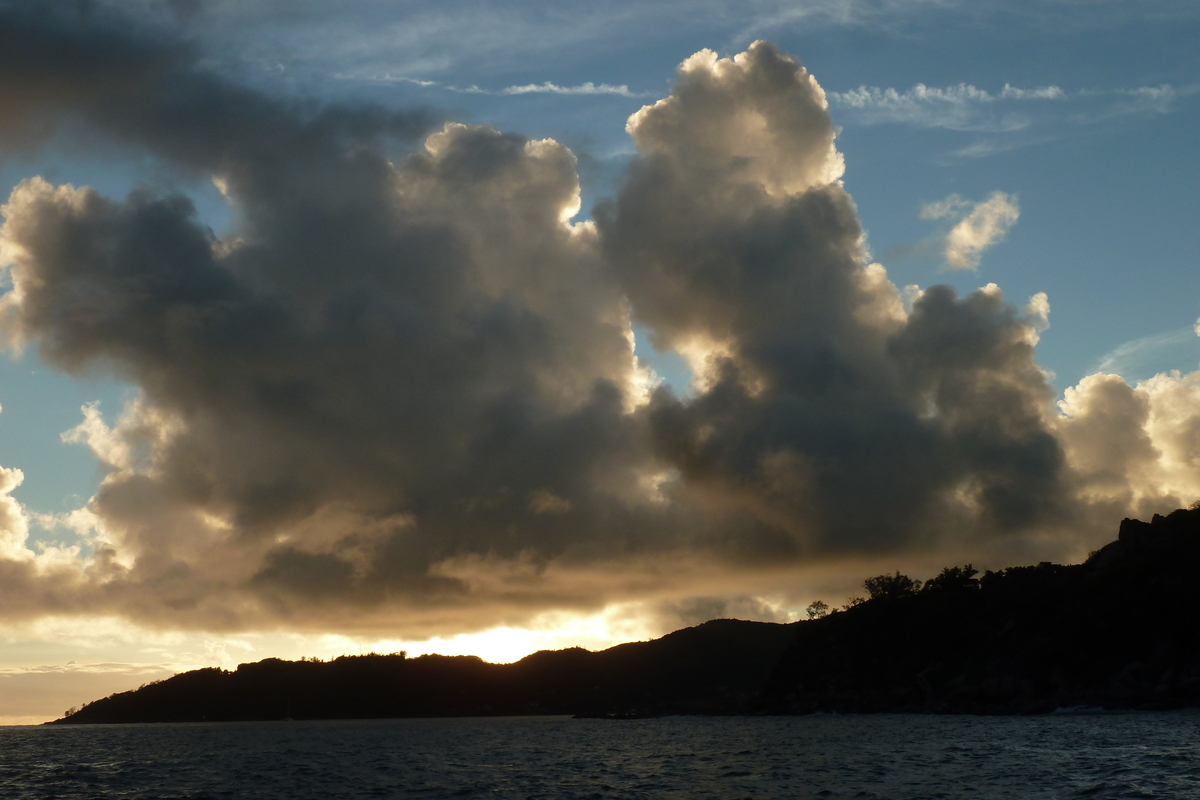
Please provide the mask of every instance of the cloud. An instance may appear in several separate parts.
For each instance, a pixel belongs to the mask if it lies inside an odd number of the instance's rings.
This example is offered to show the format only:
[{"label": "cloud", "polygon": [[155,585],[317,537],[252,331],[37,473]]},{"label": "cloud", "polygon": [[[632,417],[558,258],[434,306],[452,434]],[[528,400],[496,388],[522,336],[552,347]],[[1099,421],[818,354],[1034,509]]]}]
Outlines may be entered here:
[{"label": "cloud", "polygon": [[[726,0],[650,0],[634,4],[607,1],[569,7],[547,0],[525,0],[498,5],[487,0],[448,0],[435,4],[405,0],[354,0],[334,7],[312,0],[265,0],[251,4],[210,0],[185,20],[178,20],[164,4],[137,3],[138,11],[155,15],[160,25],[176,25],[204,43],[209,56],[224,68],[290,77],[326,75],[345,72],[430,76],[467,86],[481,75],[515,74],[536,58],[571,66],[612,58],[615,41],[628,52],[646,52],[662,44],[656,39],[664,29],[721,38],[740,49],[755,39],[790,26],[821,27],[868,25],[900,18],[942,2],[811,0],[801,5],[780,0],[755,0],[749,3]],[[131,7],[120,0],[94,0],[95,4]]]},{"label": "cloud", "polygon": [[393,83],[406,83],[425,88],[443,86],[440,82],[432,80],[415,78],[402,75],[394,75],[389,72],[365,74],[345,73],[335,73],[332,77],[339,80],[347,80],[386,84]]},{"label": "cloud", "polygon": [[1200,494],[1200,482],[1194,466],[1200,453],[1200,371],[1184,375],[1177,371],[1158,375],[1131,386],[1120,376],[1102,373],[1091,374],[1066,391],[1060,405],[1063,417],[1058,426],[1068,459],[1084,487],[1083,492],[1097,505],[1105,503],[1117,508],[1130,508],[1143,517],[1162,505],[1178,507],[1192,503]]},{"label": "cloud", "polygon": [[658,609],[659,627],[665,631],[671,631],[700,624],[708,620],[729,618],[781,623],[793,622],[797,617],[780,607],[760,598],[749,596],[728,597],[693,597],[662,604]]},{"label": "cloud", "polygon": [[998,97],[1003,100],[1011,99],[1022,100],[1048,100],[1061,99],[1066,96],[1062,89],[1053,85],[1031,89],[1021,89],[1006,83]]},{"label": "cloud", "polygon": [[1069,91],[1054,84],[1026,89],[1006,84],[998,91],[990,91],[965,83],[944,87],[934,87],[918,84],[907,90],[862,85],[857,88],[828,94],[831,103],[849,124],[868,125],[907,125],[922,128],[939,128],[975,134],[977,140],[953,150],[950,155],[960,158],[977,158],[1063,137],[1071,130],[1130,115],[1159,114],[1172,112],[1178,98],[1195,94],[1196,87],[1174,87],[1168,84],[1130,89],[1084,89]]},{"label": "cloud", "polygon": [[576,86],[560,86],[548,81],[538,84],[528,84],[516,86],[510,86],[502,90],[500,94],[511,95],[538,93],[546,93],[568,95],[585,95],[608,94],[630,97],[640,96],[629,90],[628,86],[623,84],[618,86],[602,83],[597,85],[590,81]]},{"label": "cloud", "polygon": [[937,127],[963,131],[979,130],[1000,131],[1017,129],[1028,124],[1024,118],[1011,114],[997,114],[995,108],[1011,102],[1065,100],[1068,96],[1060,87],[1052,85],[1025,89],[1006,84],[998,93],[990,93],[971,84],[961,83],[947,88],[930,87],[920,83],[905,91],[888,88],[862,86],[845,92],[829,92],[829,98],[833,106],[856,113],[855,120],[863,124],[907,124],[923,127]]},{"label": "cloud", "polygon": [[[143,392],[113,424],[93,411],[70,438],[90,446],[109,472],[91,506],[102,532],[94,562],[61,580],[77,582],[69,601],[153,621],[177,617],[207,626],[262,624],[272,619],[343,615],[346,601],[365,608],[417,604],[440,594],[437,608],[462,604],[467,583],[435,575],[432,566],[463,553],[487,553],[501,560],[530,552],[559,557],[592,541],[609,556],[655,535],[643,476],[657,471],[637,432],[644,422],[627,409],[645,389],[633,355],[625,301],[600,268],[594,227],[567,223],[579,205],[574,156],[558,142],[528,140],[483,127],[447,124],[394,164],[387,148],[407,143],[426,118],[367,107],[317,109],[279,102],[208,75],[169,42],[151,45],[117,28],[82,31],[68,12],[46,18],[10,13],[10,21],[34,32],[70,61],[77,39],[126,62],[142,47],[150,76],[132,89],[107,85],[103,58],[61,81],[64,97],[108,91],[108,103],[77,109],[98,132],[142,145],[190,169],[211,171],[241,218],[230,239],[214,239],[184,196],[135,193],[122,200],[33,177],[16,188],[4,207],[3,237],[16,254],[12,290],[0,303],[0,327],[10,345],[36,342],[43,359],[70,373],[108,364]],[[57,102],[51,97],[26,112],[53,122]],[[601,525],[623,527],[628,543],[601,535]],[[28,569],[10,587],[37,580]]]},{"label": "cloud", "polygon": [[[91,449],[106,472],[97,494],[71,525],[91,520],[90,551],[29,552],[18,506],[10,506],[0,566],[0,614],[13,622],[41,616],[111,615],[158,629],[323,631],[411,639],[523,624],[551,611],[593,616],[621,602],[665,609],[681,619],[707,608],[782,615],[772,598],[804,572],[885,557],[923,560],[980,551],[1048,556],[1088,549],[1097,519],[1120,519],[1117,500],[1092,505],[1094,477],[1073,452],[1034,349],[1050,308],[1042,295],[1017,308],[993,284],[963,297],[945,285],[901,292],[868,256],[825,92],[804,66],[763,41],[728,59],[703,50],[681,63],[670,95],[632,114],[626,126],[638,150],[618,195],[575,224],[581,190],[575,157],[565,145],[373,106],[321,106],[281,100],[215,76],[179,41],[66,11],[36,15],[1,7],[0,32],[40,44],[19,57],[0,47],[5,137],[28,147],[62,118],[216,180],[237,218],[229,236],[215,236],[183,194],[138,190],[123,198],[30,176],[7,199],[0,237],[13,258],[11,290],[0,299],[0,334],[9,346],[33,345],[48,364],[74,375],[109,369],[141,390],[114,420],[90,406],[68,439]],[[952,221],[946,255],[969,262],[1016,220],[1015,200],[999,192],[983,203],[946,202],[929,213]],[[688,360],[697,380],[686,398],[652,382],[633,354],[633,324]],[[1180,409],[1177,390],[1162,385],[1158,407]],[[1153,436],[1183,435],[1178,419]]]},{"label": "cloud", "polygon": [[1116,374],[1132,382],[1143,380],[1168,369],[1170,365],[1190,360],[1200,364],[1200,346],[1195,329],[1186,327],[1143,337],[1123,343],[1101,357],[1093,369],[1098,373]]},{"label": "cloud", "polygon": [[505,96],[533,94],[582,95],[613,95],[625,97],[638,97],[647,94],[631,91],[627,85],[598,84],[589,81],[573,86],[562,86],[549,81],[511,86],[495,91],[483,89],[473,84],[465,88],[432,80],[414,78],[385,72],[368,74],[340,73],[334,75],[336,79],[361,81],[371,83],[406,83],[425,88],[437,88],[456,93],[483,94]]},{"label": "cloud", "polygon": [[[1140,87],[1129,90],[1121,90],[1116,93],[1128,99],[1132,102],[1117,106],[1115,111],[1127,113],[1150,111],[1165,113],[1170,110],[1173,102],[1180,93],[1172,86],[1167,83],[1156,87]],[[1190,94],[1195,92],[1195,87],[1187,87],[1185,93]]]},{"label": "cloud", "polygon": [[985,201],[973,203],[953,194],[942,200],[923,206],[920,213],[922,219],[938,220],[947,219],[956,222],[939,242],[947,265],[953,269],[973,269],[978,266],[983,251],[1003,240],[1008,230],[1019,219],[1019,209],[1016,196],[994,191]]},{"label": "cloud", "polygon": [[702,53],[684,62],[671,97],[636,113],[628,126],[642,154],[615,204],[596,209],[602,237],[631,301],[634,320],[654,330],[660,344],[689,353],[693,368],[707,379],[707,391],[685,401],[660,390],[650,407],[655,450],[684,478],[673,494],[704,507],[709,518],[726,521],[722,545],[746,559],[795,559],[806,553],[904,549],[916,538],[939,539],[943,525],[997,532],[1050,522],[1066,512],[1061,459],[1046,418],[1052,391],[1033,359],[1031,326],[994,290],[959,298],[947,287],[931,287],[905,313],[902,297],[880,266],[869,264],[854,206],[837,180],[843,168],[824,94],[804,69],[763,42],[731,60]]},{"label": "cloud", "polygon": [[0,557],[16,561],[27,559],[31,554],[24,546],[28,536],[29,528],[27,519],[18,501],[11,497],[11,492],[24,482],[24,474],[20,469],[0,467]]},{"label": "cloud", "polygon": [[0,671],[0,725],[27,725],[38,724],[61,717],[69,706],[78,706],[119,691],[126,691],[137,684],[168,678],[176,672],[171,665],[144,665],[111,663],[77,664],[71,662],[65,665],[46,665]]}]

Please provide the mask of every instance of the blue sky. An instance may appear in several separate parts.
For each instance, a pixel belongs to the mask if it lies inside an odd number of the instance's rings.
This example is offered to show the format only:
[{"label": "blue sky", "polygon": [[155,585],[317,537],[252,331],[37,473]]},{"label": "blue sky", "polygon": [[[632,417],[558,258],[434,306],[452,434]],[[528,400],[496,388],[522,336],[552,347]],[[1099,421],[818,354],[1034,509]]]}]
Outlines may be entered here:
[{"label": "blue sky", "polygon": [[[136,480],[163,481],[161,494],[139,496],[155,512],[190,491],[186,513],[161,516],[177,571],[158,573],[97,614],[37,612],[0,625],[1,700],[36,682],[39,703],[0,715],[0,721],[43,719],[69,705],[184,667],[393,647],[516,656],[539,647],[607,644],[699,621],[690,608],[720,608],[730,615],[783,620],[818,596],[836,601],[866,570],[933,569],[945,558],[1067,558],[1111,537],[1110,518],[1174,507],[1199,491],[1196,372],[1200,366],[1200,156],[1200,5],[1190,1],[1048,0],[1021,3],[896,0],[589,2],[110,0],[95,7],[167,42],[188,42],[189,69],[282,103],[299,118],[323,106],[422,112],[432,132],[450,120],[569,146],[581,184],[581,224],[605,198],[635,199],[639,162],[628,119],[675,90],[680,64],[705,47],[729,59],[764,38],[800,62],[823,88],[871,261],[880,262],[911,311],[925,289],[947,283],[976,311],[992,302],[974,290],[995,283],[1012,306],[995,317],[1008,336],[1037,338],[1035,364],[981,360],[971,368],[1030,386],[1039,367],[1049,388],[1029,388],[1071,474],[1061,485],[1078,494],[1073,520],[1030,512],[1026,539],[976,537],[932,546],[841,528],[824,537],[820,514],[772,507],[761,528],[699,524],[710,515],[750,516],[776,500],[777,485],[739,506],[735,463],[728,483],[688,485],[688,465],[655,451],[663,469],[637,478],[653,504],[676,504],[685,556],[670,551],[689,577],[662,591],[610,586],[625,564],[637,576],[645,565],[611,543],[575,542],[563,526],[592,500],[532,483],[511,490],[490,466],[450,473],[486,487],[475,496],[388,505],[353,483],[368,473],[351,447],[296,483],[320,497],[272,529],[245,498],[261,491],[266,517],[292,486],[288,462],[358,430],[327,407],[318,434],[289,417],[304,445],[266,464],[284,477],[222,496],[216,478],[206,496],[181,466],[147,468],[137,458],[204,450],[203,427],[241,400],[188,402],[142,359],[153,347],[107,350],[70,374],[42,362],[38,349],[56,345],[52,321],[23,350],[0,358],[0,467],[22,469],[25,482],[12,492],[30,525],[29,542],[77,547],[83,576],[95,547],[125,545],[131,565],[144,545],[123,492]],[[366,551],[322,531],[348,525],[380,534],[383,524],[427,578],[464,581],[480,594],[566,564],[567,585],[513,607],[494,603],[475,622],[447,611],[440,629],[416,612],[394,611],[398,633],[337,627],[338,606],[303,605],[240,625],[129,609],[144,588],[211,564],[186,547],[188,530],[252,541],[310,536],[307,550],[252,555],[266,565],[243,583],[257,593],[301,558],[296,579],[320,583],[315,558],[344,545],[357,571]],[[34,143],[0,140],[0,194],[35,176],[121,198],[135,190],[186,195],[217,240],[233,242],[255,224],[221,193],[210,170],[145,137],[97,134],[81,104]],[[682,323],[629,273],[637,353],[677,395],[641,401],[678,421],[703,413],[707,384],[688,385],[692,373],[679,352],[656,352],[649,342],[655,325],[663,339],[729,354],[701,322]],[[791,480],[836,440],[793,433],[794,397],[739,429],[756,446],[776,435],[799,438],[753,456]],[[500,508],[507,502],[537,515],[527,536],[436,528],[461,510]],[[845,462],[883,485],[895,471],[940,473],[938,464],[906,468],[900,437]],[[351,401],[377,390],[397,403],[408,375],[383,375],[394,354],[375,362],[370,380],[343,388]],[[259,456],[216,423],[210,474]],[[381,458],[407,503],[407,458],[418,426],[379,434],[405,457]],[[632,224],[618,213],[601,232],[613,244],[589,257],[614,259]],[[629,456],[614,433],[593,469],[597,474]],[[783,516],[790,535],[815,537],[792,554],[768,528]],[[413,580],[398,544],[378,574]],[[431,517],[445,549],[408,537]],[[192,609],[168,588],[145,607]],[[94,403],[108,426],[76,429]],[[1126,424],[1133,433],[1098,443],[1098,432]],[[408,142],[388,141],[391,160],[403,165]],[[785,318],[770,342],[796,344]],[[171,412],[194,439],[172,439]],[[88,505],[108,475],[109,500]],[[740,366],[768,370],[759,352]],[[334,486],[350,499],[321,504]],[[893,501],[914,489],[897,479]],[[1026,484],[1004,475],[1002,490]]]}]

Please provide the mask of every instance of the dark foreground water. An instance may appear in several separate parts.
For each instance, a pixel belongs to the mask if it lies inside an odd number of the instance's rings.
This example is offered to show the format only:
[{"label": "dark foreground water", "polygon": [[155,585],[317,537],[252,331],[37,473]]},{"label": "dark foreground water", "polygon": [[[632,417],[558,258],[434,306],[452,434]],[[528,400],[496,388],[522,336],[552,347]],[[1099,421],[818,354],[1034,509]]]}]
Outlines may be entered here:
[{"label": "dark foreground water", "polygon": [[997,718],[890,715],[771,718],[676,718],[624,721],[523,718],[34,727],[0,728],[0,798],[666,798],[913,798],[1200,798],[1200,713],[1174,713]]}]

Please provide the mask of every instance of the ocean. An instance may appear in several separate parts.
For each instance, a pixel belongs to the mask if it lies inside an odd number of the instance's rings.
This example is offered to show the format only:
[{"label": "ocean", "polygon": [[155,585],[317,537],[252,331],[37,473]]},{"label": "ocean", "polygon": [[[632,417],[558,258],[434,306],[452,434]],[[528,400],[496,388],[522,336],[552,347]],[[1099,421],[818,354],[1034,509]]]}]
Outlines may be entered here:
[{"label": "ocean", "polygon": [[1033,717],[983,717],[902,715],[771,717],[684,717],[623,721],[586,720],[552,717],[14,727],[0,728],[0,798],[507,798],[755,798],[931,800],[938,798],[1200,798],[1200,712],[1113,714],[1072,713]]}]

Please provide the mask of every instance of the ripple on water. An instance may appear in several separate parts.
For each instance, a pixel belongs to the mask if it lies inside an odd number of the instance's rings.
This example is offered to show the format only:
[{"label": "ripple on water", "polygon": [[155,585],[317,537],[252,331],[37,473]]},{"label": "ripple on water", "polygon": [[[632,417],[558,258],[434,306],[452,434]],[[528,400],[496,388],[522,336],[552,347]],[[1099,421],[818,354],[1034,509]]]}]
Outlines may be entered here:
[{"label": "ripple on water", "polygon": [[893,715],[772,718],[681,718],[621,721],[540,718],[30,727],[0,728],[0,797],[7,798],[252,798],[403,797],[426,798],[567,798],[574,800],[793,798],[800,800],[931,800],[963,798],[1200,798],[1200,713],[1175,712],[1154,714],[1090,715],[1075,714],[1014,718],[940,717]]}]

